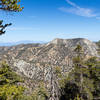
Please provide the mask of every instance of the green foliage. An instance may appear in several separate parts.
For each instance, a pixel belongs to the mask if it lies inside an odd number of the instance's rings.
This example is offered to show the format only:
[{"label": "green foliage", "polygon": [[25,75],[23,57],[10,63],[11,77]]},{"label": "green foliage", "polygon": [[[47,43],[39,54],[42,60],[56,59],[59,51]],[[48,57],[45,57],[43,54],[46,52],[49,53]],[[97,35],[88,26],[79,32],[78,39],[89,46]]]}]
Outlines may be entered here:
[{"label": "green foliage", "polygon": [[32,96],[23,95],[19,95],[15,97],[14,100],[34,100]]},{"label": "green foliage", "polygon": [[74,69],[71,73],[69,73],[68,77],[68,81],[73,82],[78,86],[79,90],[79,96],[82,97],[83,100],[93,100],[95,98],[100,97],[100,83],[99,85],[100,81],[100,63],[96,57],[93,57],[89,59],[85,62],[83,63],[85,64],[81,63],[80,64],[80,65],[75,64]]},{"label": "green foliage", "polygon": [[[79,91],[79,95],[83,97],[82,98],[85,100],[89,100],[88,99],[93,97],[92,94],[92,93],[94,90],[93,80],[91,79],[90,78],[90,74],[88,69],[86,68],[80,68],[76,66],[73,72],[70,73],[68,77],[69,77],[70,81],[73,81],[76,85],[77,87],[78,85]],[[91,98],[90,100],[92,100]]]},{"label": "green foliage", "polygon": [[[95,98],[99,98],[100,96],[100,61],[95,57],[93,57],[87,60],[88,61],[83,60],[83,61],[80,60],[82,56],[80,58],[79,54],[77,57],[73,59],[74,61],[74,69],[68,74],[69,73],[64,73],[62,74],[61,68],[59,66],[55,67],[54,72],[55,75],[59,84],[59,88],[60,94],[59,100],[94,100]],[[12,70],[5,62],[3,62],[1,67],[0,68],[0,100],[47,100],[50,96],[50,95],[45,87],[45,86],[44,82],[39,82],[39,86],[37,83],[37,88],[34,89],[32,96],[28,96],[24,94],[24,92],[25,88],[23,86],[19,85],[16,84],[19,82],[23,82],[23,81],[19,75],[18,75],[14,72]],[[95,99],[97,100],[99,99]]]},{"label": "green foliage", "polygon": [[79,44],[78,44],[74,51],[79,53],[80,52],[82,51],[82,46]]},{"label": "green foliage", "polygon": [[54,70],[55,70],[56,77],[58,78],[62,78],[62,73],[60,72],[62,72],[60,67],[58,66],[56,66]]},{"label": "green foliage", "polygon": [[[20,0],[0,0],[0,10],[8,11],[13,12],[18,12],[22,11],[23,7],[19,7],[21,6],[19,4]],[[3,25],[3,20],[0,20],[0,35],[4,34],[5,32],[5,28],[11,25],[11,23]]]},{"label": "green foliage", "polygon": [[91,66],[95,66],[98,62],[97,61],[97,57],[92,57],[85,62],[87,64],[85,65]]},{"label": "green foliage", "polygon": [[73,99],[76,100],[83,100],[82,97],[81,99],[79,95],[76,95],[78,96]]},{"label": "green foliage", "polygon": [[19,85],[18,87],[17,83],[19,82],[23,82],[22,81],[21,77],[14,72],[12,70],[5,62],[3,62],[0,68],[0,100],[15,100],[16,97],[23,95],[25,88],[24,87]]},{"label": "green foliage", "polygon": [[100,96],[100,63],[96,57],[92,57],[86,61],[82,58],[84,54],[84,52],[82,55],[82,48],[79,46],[77,46],[76,50],[75,48],[76,53],[78,53],[76,57],[74,58],[73,59],[74,65],[74,69],[67,75],[69,76],[64,77],[61,79],[59,83],[61,84],[61,96],[60,100],[93,100],[95,98],[99,98]]},{"label": "green foliage", "polygon": [[32,96],[30,95],[28,96],[24,94],[24,92],[26,88],[20,85],[17,85],[17,83],[21,82],[19,83],[23,82],[22,78],[14,72],[12,70],[5,62],[3,62],[1,67],[0,68],[0,100],[46,100],[48,97],[49,96],[47,91],[45,87],[43,82],[39,83],[39,84],[38,88],[35,89]]},{"label": "green foliage", "polygon": [[23,7],[19,7],[21,6],[18,4],[20,1],[21,0],[0,0],[0,9],[2,10],[9,11],[13,11],[17,12],[22,11]]},{"label": "green foliage", "polygon": [[81,45],[79,43],[76,48],[73,50],[76,52],[77,56],[78,57],[82,58],[83,54],[83,49]]},{"label": "green foliage", "polygon": [[12,70],[4,61],[2,64],[2,67],[0,69],[0,85],[9,84],[14,84],[18,82],[22,82],[23,81],[19,75],[18,75],[14,72]]},{"label": "green foliage", "polygon": [[21,86],[19,86],[7,84],[7,85],[0,86],[0,100],[3,100],[4,97],[6,98],[4,100],[14,100],[14,98],[16,98],[18,96],[23,94],[24,90],[25,89]]},{"label": "green foliage", "polygon": [[73,62],[75,65],[79,65],[83,64],[84,60],[84,51],[81,45],[79,43],[76,48],[74,50],[76,54],[76,57],[73,58]]},{"label": "green foliage", "polygon": [[80,57],[76,57],[74,58],[73,59],[73,63],[75,64],[79,64],[81,61]]},{"label": "green foliage", "polygon": [[100,39],[98,42],[95,43],[100,47]]},{"label": "green foliage", "polygon": [[49,95],[45,87],[43,82],[40,82],[39,86],[37,86],[39,87],[35,89],[32,96],[33,98],[33,100],[46,100],[49,96]]},{"label": "green foliage", "polygon": [[74,83],[70,81],[69,82],[67,81],[64,87],[61,88],[61,95],[60,100],[74,100],[74,99],[79,93],[79,87]]},{"label": "green foliage", "polygon": [[66,77],[62,77],[60,78],[62,79],[58,80],[60,88],[65,88],[65,86],[67,82],[67,78]]},{"label": "green foliage", "polygon": [[56,65],[55,72],[57,75],[60,74],[61,74],[61,69],[58,65],[57,67]]}]

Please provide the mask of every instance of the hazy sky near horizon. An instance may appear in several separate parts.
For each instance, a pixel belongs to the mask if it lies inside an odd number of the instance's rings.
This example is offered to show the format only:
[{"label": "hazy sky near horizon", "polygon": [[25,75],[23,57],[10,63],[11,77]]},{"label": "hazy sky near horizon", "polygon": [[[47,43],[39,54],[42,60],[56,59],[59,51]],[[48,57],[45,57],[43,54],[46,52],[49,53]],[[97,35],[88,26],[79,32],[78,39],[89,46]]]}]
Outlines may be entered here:
[{"label": "hazy sky near horizon", "polygon": [[3,19],[5,22],[6,23],[12,22],[14,24],[5,30],[7,31],[5,35],[0,36],[0,42],[13,42],[26,40],[37,41],[49,41],[55,38],[65,38],[63,39],[72,38],[86,38],[90,40],[95,41],[100,40],[100,0],[21,0],[21,5],[24,6],[24,10],[22,12],[16,13],[11,13],[0,11],[0,19]]}]

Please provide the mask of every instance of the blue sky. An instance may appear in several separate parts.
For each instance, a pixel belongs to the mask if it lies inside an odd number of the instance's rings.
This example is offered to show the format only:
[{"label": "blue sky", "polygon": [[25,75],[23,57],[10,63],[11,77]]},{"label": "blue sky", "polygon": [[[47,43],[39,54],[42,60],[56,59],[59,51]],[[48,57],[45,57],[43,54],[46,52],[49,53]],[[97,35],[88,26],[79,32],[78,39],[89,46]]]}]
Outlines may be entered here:
[{"label": "blue sky", "polygon": [[7,31],[5,35],[0,36],[0,42],[13,42],[26,40],[39,41],[50,41],[55,38],[66,38],[64,39],[71,38],[86,38],[90,40],[95,41],[100,40],[100,0],[21,0],[21,5],[24,6],[24,10],[23,11],[18,13],[14,13],[4,12],[0,11],[0,19],[3,19],[5,22],[6,23],[12,22],[14,24],[5,30]]}]

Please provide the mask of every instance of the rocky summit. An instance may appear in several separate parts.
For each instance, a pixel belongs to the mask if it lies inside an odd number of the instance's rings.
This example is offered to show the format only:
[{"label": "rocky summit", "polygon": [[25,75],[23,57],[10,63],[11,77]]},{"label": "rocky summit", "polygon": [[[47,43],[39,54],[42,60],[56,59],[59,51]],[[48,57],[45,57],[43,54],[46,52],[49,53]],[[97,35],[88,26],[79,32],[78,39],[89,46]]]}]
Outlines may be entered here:
[{"label": "rocky summit", "polygon": [[0,58],[1,62],[3,60],[7,61],[8,64],[18,73],[33,80],[43,80],[47,82],[50,80],[51,76],[51,67],[53,67],[57,66],[61,68],[62,72],[69,72],[73,67],[73,65],[72,58],[75,57],[76,54],[74,50],[79,43],[83,48],[86,59],[93,56],[98,56],[98,51],[97,53],[98,46],[94,43],[86,39],[81,38],[71,39],[59,39],[57,38],[50,42],[45,44],[22,44],[14,46],[6,47],[0,47]]}]

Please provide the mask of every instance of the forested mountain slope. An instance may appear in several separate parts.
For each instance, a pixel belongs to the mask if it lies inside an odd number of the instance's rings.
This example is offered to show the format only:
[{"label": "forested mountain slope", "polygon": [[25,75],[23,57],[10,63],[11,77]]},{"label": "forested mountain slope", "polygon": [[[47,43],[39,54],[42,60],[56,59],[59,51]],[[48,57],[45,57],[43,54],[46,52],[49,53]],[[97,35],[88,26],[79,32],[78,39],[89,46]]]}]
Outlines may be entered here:
[{"label": "forested mountain slope", "polygon": [[[47,99],[42,99],[45,100],[65,100],[65,98],[67,98],[69,100],[68,98],[73,98],[72,100],[76,97],[80,96],[83,98],[82,94],[81,96],[82,89],[80,91],[80,87],[77,87],[79,83],[80,84],[81,84],[79,80],[78,83],[75,79],[75,77],[73,80],[73,74],[76,78],[75,74],[76,75],[73,70],[77,70],[77,74],[82,75],[81,72],[80,66],[84,68],[85,67],[84,71],[86,71],[85,75],[87,76],[90,71],[88,68],[89,65],[86,63],[82,65],[79,61],[79,56],[77,55],[80,53],[75,51],[75,50],[78,45],[78,49],[82,49],[82,53],[83,59],[82,57],[82,62],[87,62],[88,58],[89,60],[90,58],[89,63],[91,62],[94,64],[95,60],[95,57],[99,57],[98,51],[99,49],[98,45],[86,39],[80,38],[78,38],[74,39],[55,39],[52,41],[46,44],[21,44],[16,46],[6,47],[0,47],[0,61],[6,61],[8,64],[12,69],[15,72],[23,77],[24,81],[25,82],[19,84],[26,87],[30,90],[26,91],[27,94],[35,94],[31,91],[35,91],[35,93],[41,91],[47,96],[42,98],[49,98]],[[78,89],[77,93],[80,95],[78,95],[73,92],[73,95],[70,94],[66,97],[66,92],[71,91],[73,90],[69,90],[66,87],[66,85],[71,85],[76,87],[72,87],[71,89],[77,88]],[[66,81],[66,77],[67,78],[69,74],[70,78],[68,80],[70,81]],[[89,95],[85,96],[84,94],[84,98],[93,94],[90,92],[92,94],[87,93]],[[66,91],[63,89],[67,89],[68,91],[64,92],[60,92],[62,91]],[[90,78],[85,77],[87,79],[87,83]],[[91,88],[88,90],[84,92],[89,92]],[[75,59],[73,58],[77,57],[78,57],[78,59]],[[79,62],[78,64],[75,64],[75,62]],[[89,83],[90,85],[92,84],[93,86],[93,83]],[[92,60],[90,59],[93,57],[94,57]],[[94,93],[93,95],[98,95]],[[73,59],[76,61],[73,62]],[[80,77],[77,78],[80,80]],[[37,100],[41,100],[39,99],[34,99]],[[94,66],[94,65],[93,65],[91,68]],[[56,95],[56,97],[53,96]],[[71,97],[68,96],[71,95]],[[67,83],[70,82],[72,83]],[[39,94],[35,95],[36,96]],[[54,99],[49,99],[52,98]],[[51,94],[51,98],[50,96]]]}]

